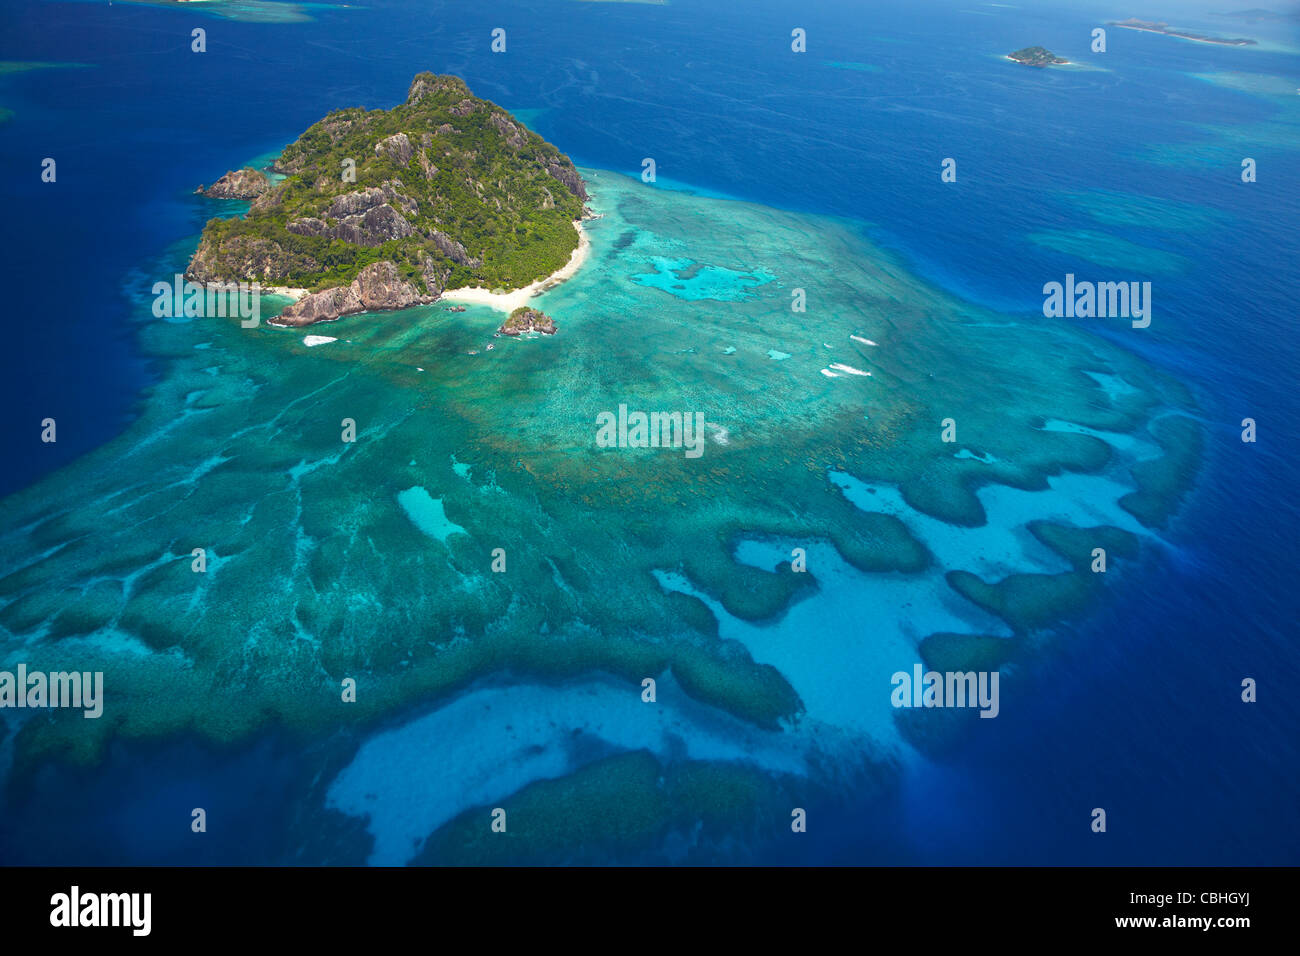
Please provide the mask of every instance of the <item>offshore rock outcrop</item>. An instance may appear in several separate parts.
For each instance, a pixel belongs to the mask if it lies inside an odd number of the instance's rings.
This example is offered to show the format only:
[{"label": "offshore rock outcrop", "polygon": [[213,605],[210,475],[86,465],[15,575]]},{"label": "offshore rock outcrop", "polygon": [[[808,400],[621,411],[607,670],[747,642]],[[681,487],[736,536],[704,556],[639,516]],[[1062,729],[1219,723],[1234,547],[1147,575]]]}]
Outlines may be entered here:
[{"label": "offshore rock outcrop", "polygon": [[430,303],[436,300],[437,294],[428,294],[403,278],[396,265],[388,261],[380,261],[364,268],[348,286],[332,288],[309,294],[284,310],[280,315],[271,320],[273,324],[294,327],[299,327],[358,313],[374,311],[389,311]]},{"label": "offshore rock outcrop", "polygon": [[527,307],[520,307],[511,312],[507,320],[498,330],[502,334],[509,336],[518,336],[528,332],[534,332],[551,335],[556,334],[557,328],[553,319],[541,311]]},{"label": "offshore rock outcrop", "polygon": [[245,167],[240,169],[229,171],[208,187],[200,186],[195,193],[212,198],[244,200],[253,200],[267,192],[271,187],[269,180],[263,173],[250,167]]}]

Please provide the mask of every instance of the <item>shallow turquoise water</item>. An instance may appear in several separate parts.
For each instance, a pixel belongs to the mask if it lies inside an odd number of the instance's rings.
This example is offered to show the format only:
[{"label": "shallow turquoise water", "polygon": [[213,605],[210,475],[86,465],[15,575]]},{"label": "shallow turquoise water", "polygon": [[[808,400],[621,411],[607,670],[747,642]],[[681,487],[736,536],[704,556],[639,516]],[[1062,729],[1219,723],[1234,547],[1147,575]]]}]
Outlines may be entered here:
[{"label": "shallow turquoise water", "polygon": [[[441,305],[345,319],[309,330],[338,340],[308,349],[302,332],[209,319],[151,325],[147,336],[173,363],[140,428],[17,501],[8,554],[41,554],[10,569],[0,621],[31,660],[53,666],[73,655],[101,663],[118,693],[119,732],[147,734],[184,722],[224,740],[247,733],[273,705],[289,723],[316,731],[423,699],[428,715],[370,738],[329,790],[332,807],[369,819],[374,862],[405,862],[434,828],[541,780],[563,776],[609,754],[644,748],[660,758],[752,766],[814,785],[916,758],[881,685],[920,659],[922,640],[938,631],[1012,637],[1015,630],[947,585],[944,574],[961,569],[992,583],[1016,574],[1070,575],[1073,564],[1028,533],[1031,521],[1123,528],[1159,543],[1118,501],[1137,486],[1127,472],[1148,417],[1181,406],[1181,392],[1157,372],[1076,328],[1027,316],[1000,322],[923,284],[836,221],[658,188],[605,171],[585,170],[593,194],[592,258],[577,276],[534,300],[561,325],[555,337],[493,338],[500,315],[481,305],[450,314]],[[597,448],[596,415],[620,407],[704,415],[708,439],[698,460],[663,449]],[[432,781],[383,768],[423,767],[438,780],[436,808],[411,796]],[[212,554],[207,573],[194,575],[187,562],[196,543]],[[340,705],[337,685],[348,676],[358,681],[358,705]],[[940,421],[958,420],[961,442],[942,441]],[[640,700],[643,679],[659,682],[656,702]],[[532,685],[493,685],[507,674],[531,675]],[[788,571],[795,548],[806,552],[807,572]],[[155,695],[158,685],[190,689],[183,699]],[[806,290],[808,312],[792,309],[792,289]],[[118,571],[124,549],[145,565]],[[356,442],[341,440],[343,420],[355,421]],[[458,730],[482,706],[493,718]],[[505,555],[504,574],[488,569],[497,548]],[[58,739],[58,722],[32,739]]]}]

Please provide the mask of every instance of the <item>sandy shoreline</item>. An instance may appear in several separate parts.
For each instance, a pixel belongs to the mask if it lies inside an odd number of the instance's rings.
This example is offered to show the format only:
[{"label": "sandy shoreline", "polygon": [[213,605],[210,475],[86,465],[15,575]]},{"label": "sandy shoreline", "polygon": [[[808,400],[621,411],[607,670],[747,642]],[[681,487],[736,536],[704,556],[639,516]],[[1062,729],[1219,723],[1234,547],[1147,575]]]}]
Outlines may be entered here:
[{"label": "sandy shoreline", "polygon": [[[575,275],[588,258],[590,251],[590,240],[579,220],[574,225],[579,235],[579,245],[571,254],[567,263],[553,274],[522,288],[505,292],[496,292],[480,287],[466,287],[444,291],[436,301],[446,300],[455,302],[485,305],[506,313],[525,305],[532,297],[556,286]],[[296,302],[308,294],[306,289],[283,286],[262,286],[261,292],[290,298]]]},{"label": "sandy shoreline", "polygon": [[[1118,22],[1111,24],[1120,28],[1143,32],[1149,32],[1160,35],[1170,36],[1191,41],[1231,47],[1258,46],[1258,41],[1251,38],[1221,38],[1192,35],[1168,29],[1159,29],[1147,26],[1132,25]],[[1250,42],[1231,42],[1234,40],[1247,40]]]},{"label": "sandy shoreline", "polygon": [[480,287],[466,287],[444,291],[437,301],[449,301],[485,305],[497,310],[507,313],[527,304],[531,298],[558,285],[575,275],[588,258],[590,251],[590,240],[580,222],[574,222],[579,235],[579,245],[571,254],[569,261],[561,268],[546,278],[534,282],[520,289],[504,292],[496,292]]},{"label": "sandy shoreline", "polygon": [[261,286],[261,292],[290,298],[296,301],[308,294],[308,290],[299,288],[280,286]]},{"label": "sandy shoreline", "polygon": [[[1024,63],[1023,61],[1017,60],[1009,55],[1003,55],[1004,60],[1023,65],[1032,66],[1037,66],[1034,64]],[[1055,66],[1078,65],[1071,61],[1063,60],[1063,62],[1059,63],[1044,64],[1045,67]]]}]

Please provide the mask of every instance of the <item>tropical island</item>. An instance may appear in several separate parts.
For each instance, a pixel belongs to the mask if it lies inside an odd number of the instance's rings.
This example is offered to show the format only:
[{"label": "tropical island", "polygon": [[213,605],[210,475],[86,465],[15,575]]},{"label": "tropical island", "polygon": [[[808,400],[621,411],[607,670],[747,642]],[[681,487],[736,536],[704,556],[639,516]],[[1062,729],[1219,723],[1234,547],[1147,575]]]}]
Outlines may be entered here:
[{"label": "tropical island", "polygon": [[1141,20],[1137,18],[1130,18],[1123,21],[1111,21],[1109,25],[1129,29],[1157,33],[1193,41],[1234,46],[1257,45],[1257,40],[1246,38],[1225,38],[1199,34],[1169,27],[1167,23]]},{"label": "tropical island", "polygon": [[273,186],[254,170],[231,171],[204,191],[204,195],[253,200],[245,217],[210,219],[185,275],[195,282],[253,282],[300,290],[299,298],[272,321],[279,325],[301,326],[361,312],[400,309],[437,300],[444,291],[460,287],[523,288],[565,270],[583,243],[578,221],[584,216],[587,193],[572,160],[493,103],[473,96],[461,78],[422,73],[414,78],[404,103],[390,110],[343,109],[329,114],[283,150],[271,170],[285,177]]},{"label": "tropical island", "polygon": [[1032,46],[1015,51],[1006,57],[1015,62],[1030,66],[1039,67],[1068,64],[1068,60],[1055,55],[1041,46]]}]

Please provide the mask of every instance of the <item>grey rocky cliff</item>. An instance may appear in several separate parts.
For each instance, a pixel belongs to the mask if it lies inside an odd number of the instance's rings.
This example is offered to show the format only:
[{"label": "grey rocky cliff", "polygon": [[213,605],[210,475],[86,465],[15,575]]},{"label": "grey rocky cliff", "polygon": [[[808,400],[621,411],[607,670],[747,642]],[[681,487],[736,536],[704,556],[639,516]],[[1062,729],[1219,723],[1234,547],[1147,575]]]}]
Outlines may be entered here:
[{"label": "grey rocky cliff", "polygon": [[550,175],[561,183],[583,202],[587,201],[589,197],[582,179],[576,169],[572,165],[564,166],[554,162],[547,164],[547,170]]},{"label": "grey rocky cliff", "polygon": [[278,243],[269,239],[253,236],[240,236],[233,239],[223,247],[221,264],[212,262],[215,250],[201,244],[188,266],[185,274],[187,279],[199,282],[231,281],[231,270],[235,275],[265,282],[281,282],[293,275],[319,270],[320,264],[309,255],[287,251]]},{"label": "grey rocky cliff", "polygon": [[[433,294],[426,293],[402,277],[396,265],[389,261],[381,261],[365,267],[348,286],[333,288],[309,294],[284,310],[281,314],[271,320],[271,324],[292,327],[300,327],[349,315],[372,311],[388,311],[431,303],[437,299],[440,288]],[[427,267],[425,273],[426,282],[432,281]]]},{"label": "grey rocky cliff", "polygon": [[399,132],[379,141],[374,147],[376,155],[382,155],[387,156],[400,166],[406,166],[412,157],[413,151],[409,138],[405,132]]},{"label": "grey rocky cliff", "polygon": [[200,186],[195,193],[212,198],[244,200],[253,200],[267,192],[270,188],[269,180],[263,173],[250,167],[245,167],[241,169],[229,171],[207,188]]}]

